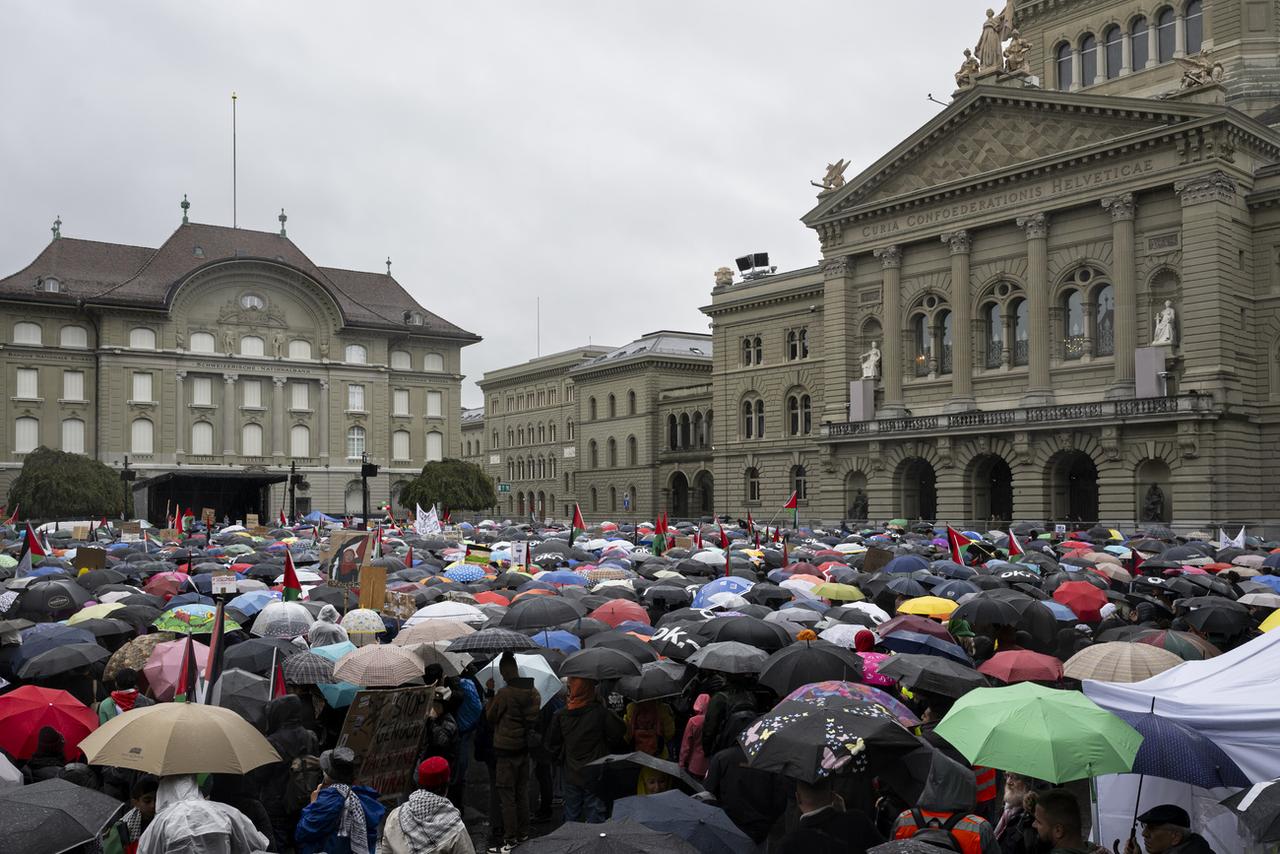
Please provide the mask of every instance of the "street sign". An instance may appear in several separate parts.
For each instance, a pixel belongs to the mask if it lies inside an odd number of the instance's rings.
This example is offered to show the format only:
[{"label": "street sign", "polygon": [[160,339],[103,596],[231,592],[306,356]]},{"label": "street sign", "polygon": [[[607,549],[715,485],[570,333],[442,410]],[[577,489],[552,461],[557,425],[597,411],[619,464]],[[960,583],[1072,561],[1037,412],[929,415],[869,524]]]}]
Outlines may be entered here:
[{"label": "street sign", "polygon": [[498,492],[503,494],[510,493],[510,483],[498,483]]}]

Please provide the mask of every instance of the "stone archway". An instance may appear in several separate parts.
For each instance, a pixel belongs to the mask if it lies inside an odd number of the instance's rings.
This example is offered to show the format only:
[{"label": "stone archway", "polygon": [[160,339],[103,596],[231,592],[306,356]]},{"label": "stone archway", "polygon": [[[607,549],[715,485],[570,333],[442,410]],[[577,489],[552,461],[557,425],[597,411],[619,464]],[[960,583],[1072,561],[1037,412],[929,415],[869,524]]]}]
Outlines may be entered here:
[{"label": "stone archway", "polygon": [[525,494],[521,491],[517,493],[516,504],[516,518],[522,518],[526,515],[525,510]]},{"label": "stone archway", "polygon": [[696,474],[693,482],[694,492],[692,505],[690,509],[693,515],[702,516],[711,515],[714,511],[714,480],[711,472],[704,470]]},{"label": "stone archway", "polygon": [[687,477],[682,471],[677,471],[672,475],[670,483],[670,497],[671,515],[676,519],[688,518],[689,512],[690,485]]},{"label": "stone archway", "polygon": [[1092,524],[1098,520],[1099,495],[1097,466],[1087,453],[1077,450],[1063,450],[1049,458],[1046,474],[1052,519],[1077,524]]},{"label": "stone archway", "polygon": [[1012,470],[1004,458],[996,454],[982,454],[975,458],[971,465],[968,487],[970,492],[970,515],[973,522],[993,522],[1007,524],[1013,519],[1013,481]]},{"label": "stone archway", "polygon": [[902,516],[909,520],[922,519],[931,521],[937,518],[937,494],[935,469],[929,461],[919,457],[905,459],[900,465],[898,471],[898,479],[900,500],[899,509]]}]

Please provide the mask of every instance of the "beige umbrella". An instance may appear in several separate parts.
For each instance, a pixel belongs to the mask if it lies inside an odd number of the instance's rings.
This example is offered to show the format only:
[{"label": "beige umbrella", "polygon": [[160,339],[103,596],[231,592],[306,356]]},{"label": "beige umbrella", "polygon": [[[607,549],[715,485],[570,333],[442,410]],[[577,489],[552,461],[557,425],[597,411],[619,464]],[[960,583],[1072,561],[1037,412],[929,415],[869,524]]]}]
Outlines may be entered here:
[{"label": "beige umbrella", "polygon": [[1248,553],[1235,556],[1230,563],[1238,566],[1255,568],[1264,565],[1266,556],[1259,553]]},{"label": "beige umbrella", "polygon": [[1083,557],[1094,562],[1095,564],[1108,563],[1123,567],[1123,563],[1119,557],[1109,552],[1096,551],[1086,553]]},{"label": "beige umbrella", "polygon": [[1147,644],[1126,642],[1107,642],[1090,646],[1071,657],[1065,664],[1063,672],[1066,677],[1078,680],[1092,679],[1100,681],[1130,683],[1144,680],[1183,663],[1180,657],[1164,649]]},{"label": "beige umbrella", "polygon": [[425,621],[403,629],[397,635],[394,640],[394,644],[403,646],[421,643],[432,643],[438,641],[446,641],[474,633],[477,629],[460,621],[442,619]]},{"label": "beige umbrella", "polygon": [[464,653],[452,653],[444,651],[441,647],[450,642],[446,641],[408,645],[403,648],[409,651],[419,659],[424,670],[426,666],[435,663],[440,664],[445,676],[458,676],[463,668],[471,661],[471,655]]},{"label": "beige umbrella", "polygon": [[390,645],[374,645],[357,649],[345,655],[337,661],[333,673],[337,680],[365,687],[396,687],[423,676],[423,664],[417,656],[402,647]]},{"label": "beige umbrella", "polygon": [[1104,574],[1113,581],[1120,583],[1127,584],[1132,582],[1132,576],[1129,571],[1121,566],[1108,562],[1098,562],[1095,569]]},{"label": "beige umbrella", "polygon": [[161,703],[124,712],[101,726],[81,741],[79,746],[90,764],[127,768],[157,775],[208,773],[243,774],[262,765],[279,761],[280,757],[263,735],[233,710],[217,706],[183,703]]}]

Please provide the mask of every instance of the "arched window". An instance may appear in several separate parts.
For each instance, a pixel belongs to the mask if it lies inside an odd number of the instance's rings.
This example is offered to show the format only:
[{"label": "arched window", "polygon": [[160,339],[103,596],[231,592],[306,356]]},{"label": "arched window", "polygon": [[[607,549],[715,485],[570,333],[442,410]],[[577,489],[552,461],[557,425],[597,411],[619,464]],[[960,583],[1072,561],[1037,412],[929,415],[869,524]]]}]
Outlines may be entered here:
[{"label": "arched window", "polygon": [[[668,437],[668,446],[670,450],[675,450],[678,448],[679,432],[677,417],[673,414],[669,414],[667,419]],[[744,403],[744,407],[747,407],[746,414],[747,419],[750,420],[750,415],[749,404]],[[749,432],[746,437],[750,437]]]},{"label": "arched window", "polygon": [[755,336],[752,340],[752,345],[754,352],[754,364],[759,365],[763,363],[763,355],[762,338],[759,336]]},{"label": "arched window", "polygon": [[983,308],[983,328],[985,343],[984,364],[986,368],[993,369],[1000,368],[1002,364],[1004,341],[1004,329],[1002,312],[1000,303],[991,303]]},{"label": "arched window", "polygon": [[637,399],[634,391],[628,391],[628,399],[627,409],[628,415],[635,415],[637,412]]},{"label": "arched window", "polygon": [[588,462],[589,468],[594,469],[598,468],[598,450],[596,441],[593,439],[588,442]]},{"label": "arched window", "polygon": [[808,357],[809,351],[807,340],[807,328],[802,328],[798,331],[799,353],[799,358],[803,359]]},{"label": "arched window", "polygon": [[[242,429],[242,437],[241,452],[243,456],[262,456],[263,432],[261,425],[250,423],[244,425]],[[212,444],[212,429],[210,424],[209,437]],[[193,449],[195,445],[195,439],[193,434]],[[207,453],[212,453],[211,449]]]},{"label": "arched window", "polygon": [[348,482],[344,491],[344,510],[348,515],[357,516],[363,513],[363,492],[361,482],[358,480]]},{"label": "arched window", "polygon": [[541,444],[546,442],[546,430],[544,424],[539,424],[537,428],[538,438],[538,442]]},{"label": "arched window", "polygon": [[1130,25],[1130,55],[1133,71],[1139,71],[1146,67],[1150,58],[1149,43],[1149,32],[1147,19],[1142,15],[1133,19]]},{"label": "arched window", "polygon": [[588,401],[588,420],[593,421],[597,420],[597,403],[595,397],[590,397]]},{"label": "arched window", "polygon": [[397,430],[392,432],[392,459],[398,461],[406,461],[411,459],[410,446],[410,433],[406,430]]},{"label": "arched window", "polygon": [[1103,39],[1105,47],[1105,75],[1107,79],[1114,79],[1118,77],[1123,63],[1123,34],[1119,25],[1111,25],[1103,32]]},{"label": "arched window", "polygon": [[1056,49],[1056,65],[1058,89],[1064,91],[1070,90],[1073,79],[1073,49],[1069,43],[1063,42]]},{"label": "arched window", "polygon": [[591,487],[589,494],[591,511],[594,513],[598,511],[598,495],[596,487]]},{"label": "arched window", "polygon": [[526,465],[524,459],[518,459],[516,466],[516,478],[523,481],[526,477]]},{"label": "arched window", "polygon": [[436,353],[427,353],[424,357],[424,371],[429,372],[444,372],[444,366],[443,355]]},{"label": "arched window", "polygon": [[939,341],[939,373],[948,374],[952,372],[953,358],[953,326],[952,315],[950,311],[943,311],[938,316],[937,324]]},{"label": "arched window", "polygon": [[638,464],[637,441],[635,436],[629,436],[627,442],[627,466],[635,466]]},{"label": "arched window", "polygon": [[265,352],[265,346],[263,338],[257,336],[247,335],[240,338],[239,347],[239,354],[243,356],[263,356]]},{"label": "arched window", "polygon": [[129,341],[129,346],[131,349],[154,350],[156,345],[156,336],[153,329],[142,327],[137,327],[130,330]]},{"label": "arched window", "polygon": [[608,395],[607,404],[608,417],[612,418],[616,417],[616,398],[612,393]]},{"label": "arched window", "polygon": [[1111,285],[1107,284],[1097,290],[1094,296],[1094,328],[1093,341],[1095,356],[1114,355],[1114,338],[1115,304],[1114,291]]},{"label": "arched window", "polygon": [[1096,37],[1090,33],[1082,37],[1080,43],[1081,73],[1082,86],[1092,86],[1096,81],[1098,66],[1098,55]]},{"label": "arched window", "polygon": [[85,442],[85,422],[77,418],[69,418],[62,421],[61,450],[67,453],[83,454]]},{"label": "arched window", "polygon": [[290,433],[290,456],[294,458],[306,458],[310,457],[310,431],[308,426],[299,424],[292,427]]},{"label": "arched window", "polygon": [[1062,332],[1064,345],[1063,354],[1063,359],[1079,359],[1084,353],[1086,337],[1085,332],[1085,318],[1083,301],[1080,291],[1076,289],[1071,289],[1062,297],[1062,311],[1063,325]]},{"label": "arched window", "polygon": [[567,441],[573,441],[575,436],[574,422],[571,419],[566,421],[566,431]]},{"label": "arched window", "polygon": [[216,339],[212,333],[204,332],[193,332],[189,339],[190,351],[196,353],[214,353],[216,349]]},{"label": "arched window", "polygon": [[1013,313],[1012,346],[1012,361],[1014,365],[1026,366],[1029,361],[1029,305],[1026,299],[1020,299],[1014,304]]},{"label": "arched window", "polygon": [[554,444],[557,440],[557,433],[556,424],[553,422],[548,425],[548,441]]},{"label": "arched window", "polygon": [[760,499],[760,479],[758,469],[751,467],[746,469],[744,476],[744,488],[745,500],[749,502],[758,502]]},{"label": "arched window", "polygon": [[930,371],[930,364],[932,357],[932,344],[928,318],[924,315],[916,315],[912,320],[911,326],[912,342],[912,354],[915,376],[920,377],[927,376]]},{"label": "arched window", "polygon": [[544,479],[546,476],[546,471],[545,458],[541,457],[537,461],[537,474],[539,479]]},{"label": "arched window", "polygon": [[680,448],[687,448],[691,446],[691,423],[688,413],[683,413],[680,417]]},{"label": "arched window", "polygon": [[616,512],[617,508],[617,492],[616,487],[611,486],[609,489],[609,510],[612,512]]},{"label": "arched window", "polygon": [[809,396],[798,393],[787,396],[787,425],[788,434],[794,436],[806,434],[807,430],[805,424],[808,407]]},{"label": "arched window", "polygon": [[1203,12],[1201,0],[1191,0],[1186,7],[1184,16],[1185,52],[1189,55],[1199,53],[1203,45]]},{"label": "arched window", "polygon": [[87,332],[84,327],[76,325],[69,325],[61,327],[59,339],[59,345],[64,348],[84,349],[88,347]]},{"label": "arched window", "polygon": [[706,443],[706,434],[704,418],[702,411],[695,411],[692,418],[692,442],[695,447],[705,447]]},{"label": "arched window", "polygon": [[14,446],[14,453],[25,454],[34,451],[39,445],[39,420],[33,417],[24,416],[15,419]]},{"label": "arched window", "polygon": [[412,362],[411,355],[407,351],[399,350],[393,350],[390,354],[390,367],[394,370],[410,371]]},{"label": "arched window", "polygon": [[514,460],[508,457],[507,463],[508,473],[507,478],[509,482],[515,479],[515,465]]},{"label": "arched window", "polygon": [[793,466],[791,470],[791,483],[792,489],[798,500],[803,501],[807,499],[807,476],[804,466]]},{"label": "arched window", "polygon": [[611,436],[607,441],[607,464],[609,468],[617,468],[617,445],[616,440]]},{"label": "arched window", "polygon": [[553,451],[553,455],[548,457],[547,462],[547,478],[555,478],[557,474],[556,470],[557,466],[556,459]]},{"label": "arched window", "polygon": [[363,345],[357,344],[347,344],[344,350],[344,361],[351,364],[365,364],[367,361],[367,350]]},{"label": "arched window", "polygon": [[346,451],[347,458],[351,460],[359,460],[365,452],[365,432],[364,428],[357,425],[349,428],[347,432]]},{"label": "arched window", "polygon": [[132,454],[148,455],[154,453],[154,425],[148,418],[138,418],[131,423],[131,441],[130,448]]},{"label": "arched window", "polygon": [[749,337],[742,339],[742,364],[745,366],[751,366],[753,363],[753,354],[752,341]]},{"label": "arched window", "polygon": [[786,340],[787,342],[787,356],[788,360],[794,360],[798,359],[799,349],[797,332],[793,330],[787,332]]},{"label": "arched window", "polygon": [[291,339],[288,345],[288,358],[296,360],[308,360],[312,358],[312,346],[309,341],[301,339]]},{"label": "arched window", "polygon": [[31,322],[21,321],[14,324],[13,331],[13,343],[32,346],[42,346],[42,328],[38,324]]},{"label": "arched window", "polygon": [[1176,49],[1176,16],[1173,8],[1166,8],[1157,13],[1156,22],[1157,59],[1161,63],[1171,61]]},{"label": "arched window", "polygon": [[517,446],[525,446],[525,432],[523,427],[519,427],[516,432]]},{"label": "arched window", "polygon": [[426,462],[443,461],[443,434],[437,431],[429,431],[426,435]]}]

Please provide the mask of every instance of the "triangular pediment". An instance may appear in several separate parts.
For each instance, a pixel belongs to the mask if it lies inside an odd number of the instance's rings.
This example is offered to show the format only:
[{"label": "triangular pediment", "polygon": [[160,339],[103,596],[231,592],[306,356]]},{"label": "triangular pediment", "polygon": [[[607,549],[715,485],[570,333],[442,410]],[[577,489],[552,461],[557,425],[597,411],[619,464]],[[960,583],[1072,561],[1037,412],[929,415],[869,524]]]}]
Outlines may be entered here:
[{"label": "triangular pediment", "polygon": [[989,175],[1107,145],[1132,137],[1222,112],[1220,108],[1191,104],[987,86],[979,86],[961,96],[940,114],[842,187],[819,198],[819,204],[802,219],[811,226],[851,209],[977,179]]}]

